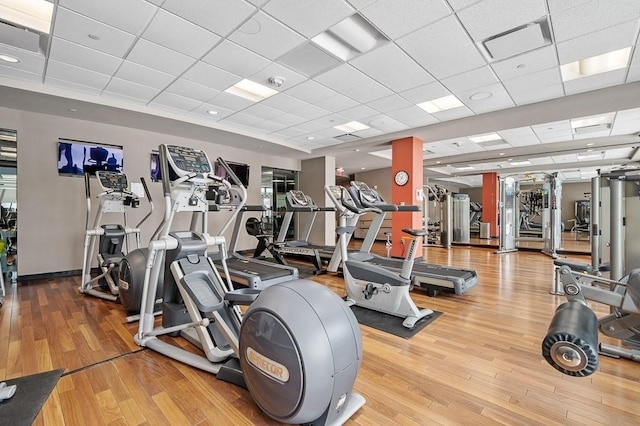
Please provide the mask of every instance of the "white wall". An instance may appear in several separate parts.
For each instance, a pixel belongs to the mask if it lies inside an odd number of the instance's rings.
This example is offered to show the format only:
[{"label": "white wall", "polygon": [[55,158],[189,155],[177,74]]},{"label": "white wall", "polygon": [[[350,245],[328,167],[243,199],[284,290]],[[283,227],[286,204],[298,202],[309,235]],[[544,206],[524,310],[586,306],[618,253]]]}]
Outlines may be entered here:
[{"label": "white wall", "polygon": [[[147,180],[156,208],[154,214],[142,228],[142,240],[144,246],[162,218],[163,210],[161,183],[149,183],[149,155],[161,143],[191,146],[205,150],[213,161],[219,156],[231,161],[247,163],[251,166],[248,203],[260,204],[261,166],[299,170],[300,161],[263,154],[260,150],[248,151],[201,141],[130,128],[36,113],[0,108],[0,127],[18,130],[18,245],[20,249],[18,267],[19,276],[81,269],[83,237],[86,213],[83,178],[57,176],[57,138],[64,138],[124,146],[124,168],[131,181],[138,182],[141,175]],[[219,229],[228,213],[211,213],[209,231],[214,234]],[[256,239],[243,232],[238,246],[240,250],[256,247]],[[129,222],[135,225],[146,213],[146,202],[142,202],[140,208],[132,211]],[[186,214],[175,223],[174,229],[189,229],[189,219]],[[92,192],[97,193],[98,185],[92,178]],[[112,215],[104,219],[115,223],[118,219]],[[230,231],[225,235],[230,238]],[[93,205],[98,207],[95,199]]]}]

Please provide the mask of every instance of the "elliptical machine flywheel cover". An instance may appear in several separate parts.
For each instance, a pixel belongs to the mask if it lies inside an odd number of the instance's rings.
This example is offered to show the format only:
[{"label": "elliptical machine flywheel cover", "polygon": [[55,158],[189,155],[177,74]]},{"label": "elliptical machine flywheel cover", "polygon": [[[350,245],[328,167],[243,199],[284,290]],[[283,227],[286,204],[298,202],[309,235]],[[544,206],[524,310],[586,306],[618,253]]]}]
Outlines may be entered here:
[{"label": "elliptical machine flywheel cover", "polygon": [[278,421],[289,423],[310,423],[322,417],[328,412],[329,417],[338,414],[349,397],[361,363],[362,353],[362,337],[355,317],[345,302],[335,293],[324,286],[309,280],[295,280],[265,288],[244,314],[240,334],[239,358],[247,387],[250,393],[263,412]]},{"label": "elliptical machine flywheel cover", "polygon": [[[147,248],[143,248],[134,250],[128,253],[120,263],[118,284],[120,301],[125,311],[129,315],[139,314],[142,300],[143,285],[146,265],[148,250]],[[160,274],[156,295],[156,301],[163,296],[163,274]]]}]

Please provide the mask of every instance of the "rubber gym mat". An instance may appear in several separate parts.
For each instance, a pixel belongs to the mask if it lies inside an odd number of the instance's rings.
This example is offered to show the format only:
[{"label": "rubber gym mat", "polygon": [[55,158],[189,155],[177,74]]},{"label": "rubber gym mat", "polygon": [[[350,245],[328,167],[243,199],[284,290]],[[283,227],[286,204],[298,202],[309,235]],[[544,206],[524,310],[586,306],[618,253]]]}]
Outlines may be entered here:
[{"label": "rubber gym mat", "polygon": [[412,330],[402,326],[403,318],[398,317],[354,305],[351,308],[359,323],[406,339],[409,339],[425,328],[444,313],[435,310],[431,316],[423,318]]},{"label": "rubber gym mat", "polygon": [[14,379],[6,380],[7,385],[17,385],[16,393],[13,397],[0,403],[0,425],[14,426],[31,425],[57,383],[65,369],[58,369],[47,372],[32,375]]}]

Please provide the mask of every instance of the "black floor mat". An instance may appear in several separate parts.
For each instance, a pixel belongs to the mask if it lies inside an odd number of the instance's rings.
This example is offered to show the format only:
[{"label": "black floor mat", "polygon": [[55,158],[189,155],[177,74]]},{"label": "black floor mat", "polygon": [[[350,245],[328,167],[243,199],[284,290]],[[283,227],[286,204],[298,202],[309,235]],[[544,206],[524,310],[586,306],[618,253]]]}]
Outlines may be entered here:
[{"label": "black floor mat", "polygon": [[351,308],[359,323],[403,338],[408,339],[412,337],[434,321],[444,313],[435,311],[431,315],[420,320],[413,329],[408,329],[402,325],[404,319],[399,317],[353,305]]},{"label": "black floor mat", "polygon": [[49,396],[53,390],[65,369],[59,369],[51,371],[32,375],[14,379],[6,380],[7,385],[17,385],[16,393],[13,397],[0,403],[0,425],[14,426],[31,425]]}]

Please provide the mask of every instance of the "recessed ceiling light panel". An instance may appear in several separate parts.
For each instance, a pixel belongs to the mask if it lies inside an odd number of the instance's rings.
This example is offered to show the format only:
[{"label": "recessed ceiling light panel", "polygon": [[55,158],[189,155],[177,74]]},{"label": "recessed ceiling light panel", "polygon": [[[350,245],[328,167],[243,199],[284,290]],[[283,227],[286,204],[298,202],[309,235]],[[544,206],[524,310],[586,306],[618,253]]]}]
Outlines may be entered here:
[{"label": "recessed ceiling light panel", "polygon": [[259,102],[280,92],[268,87],[247,79],[244,79],[224,91],[226,92],[255,102]]},{"label": "recessed ceiling light panel", "polygon": [[353,122],[346,123],[342,125],[336,126],[333,127],[337,129],[348,133],[349,133],[367,129],[371,128],[370,127],[362,123],[355,121],[351,121]]},{"label": "recessed ceiling light panel", "polygon": [[587,58],[567,64],[561,66],[561,75],[564,82],[588,76],[594,75],[619,69],[626,67],[629,61],[631,47],[627,47],[622,49]]},{"label": "recessed ceiling light panel", "polygon": [[368,21],[358,14],[354,14],[335,25],[326,31],[312,38],[311,41],[318,46],[329,53],[344,61],[352,59],[360,54],[367,52],[387,41],[383,34],[368,23]]},{"label": "recessed ceiling light panel", "polygon": [[453,95],[448,95],[440,98],[417,104],[417,106],[431,114],[464,106],[464,104],[457,98]]},{"label": "recessed ceiling light panel", "polygon": [[471,136],[468,138],[473,142],[478,143],[492,141],[501,140],[502,138],[501,136],[494,132],[492,133],[485,134],[481,135]]}]

